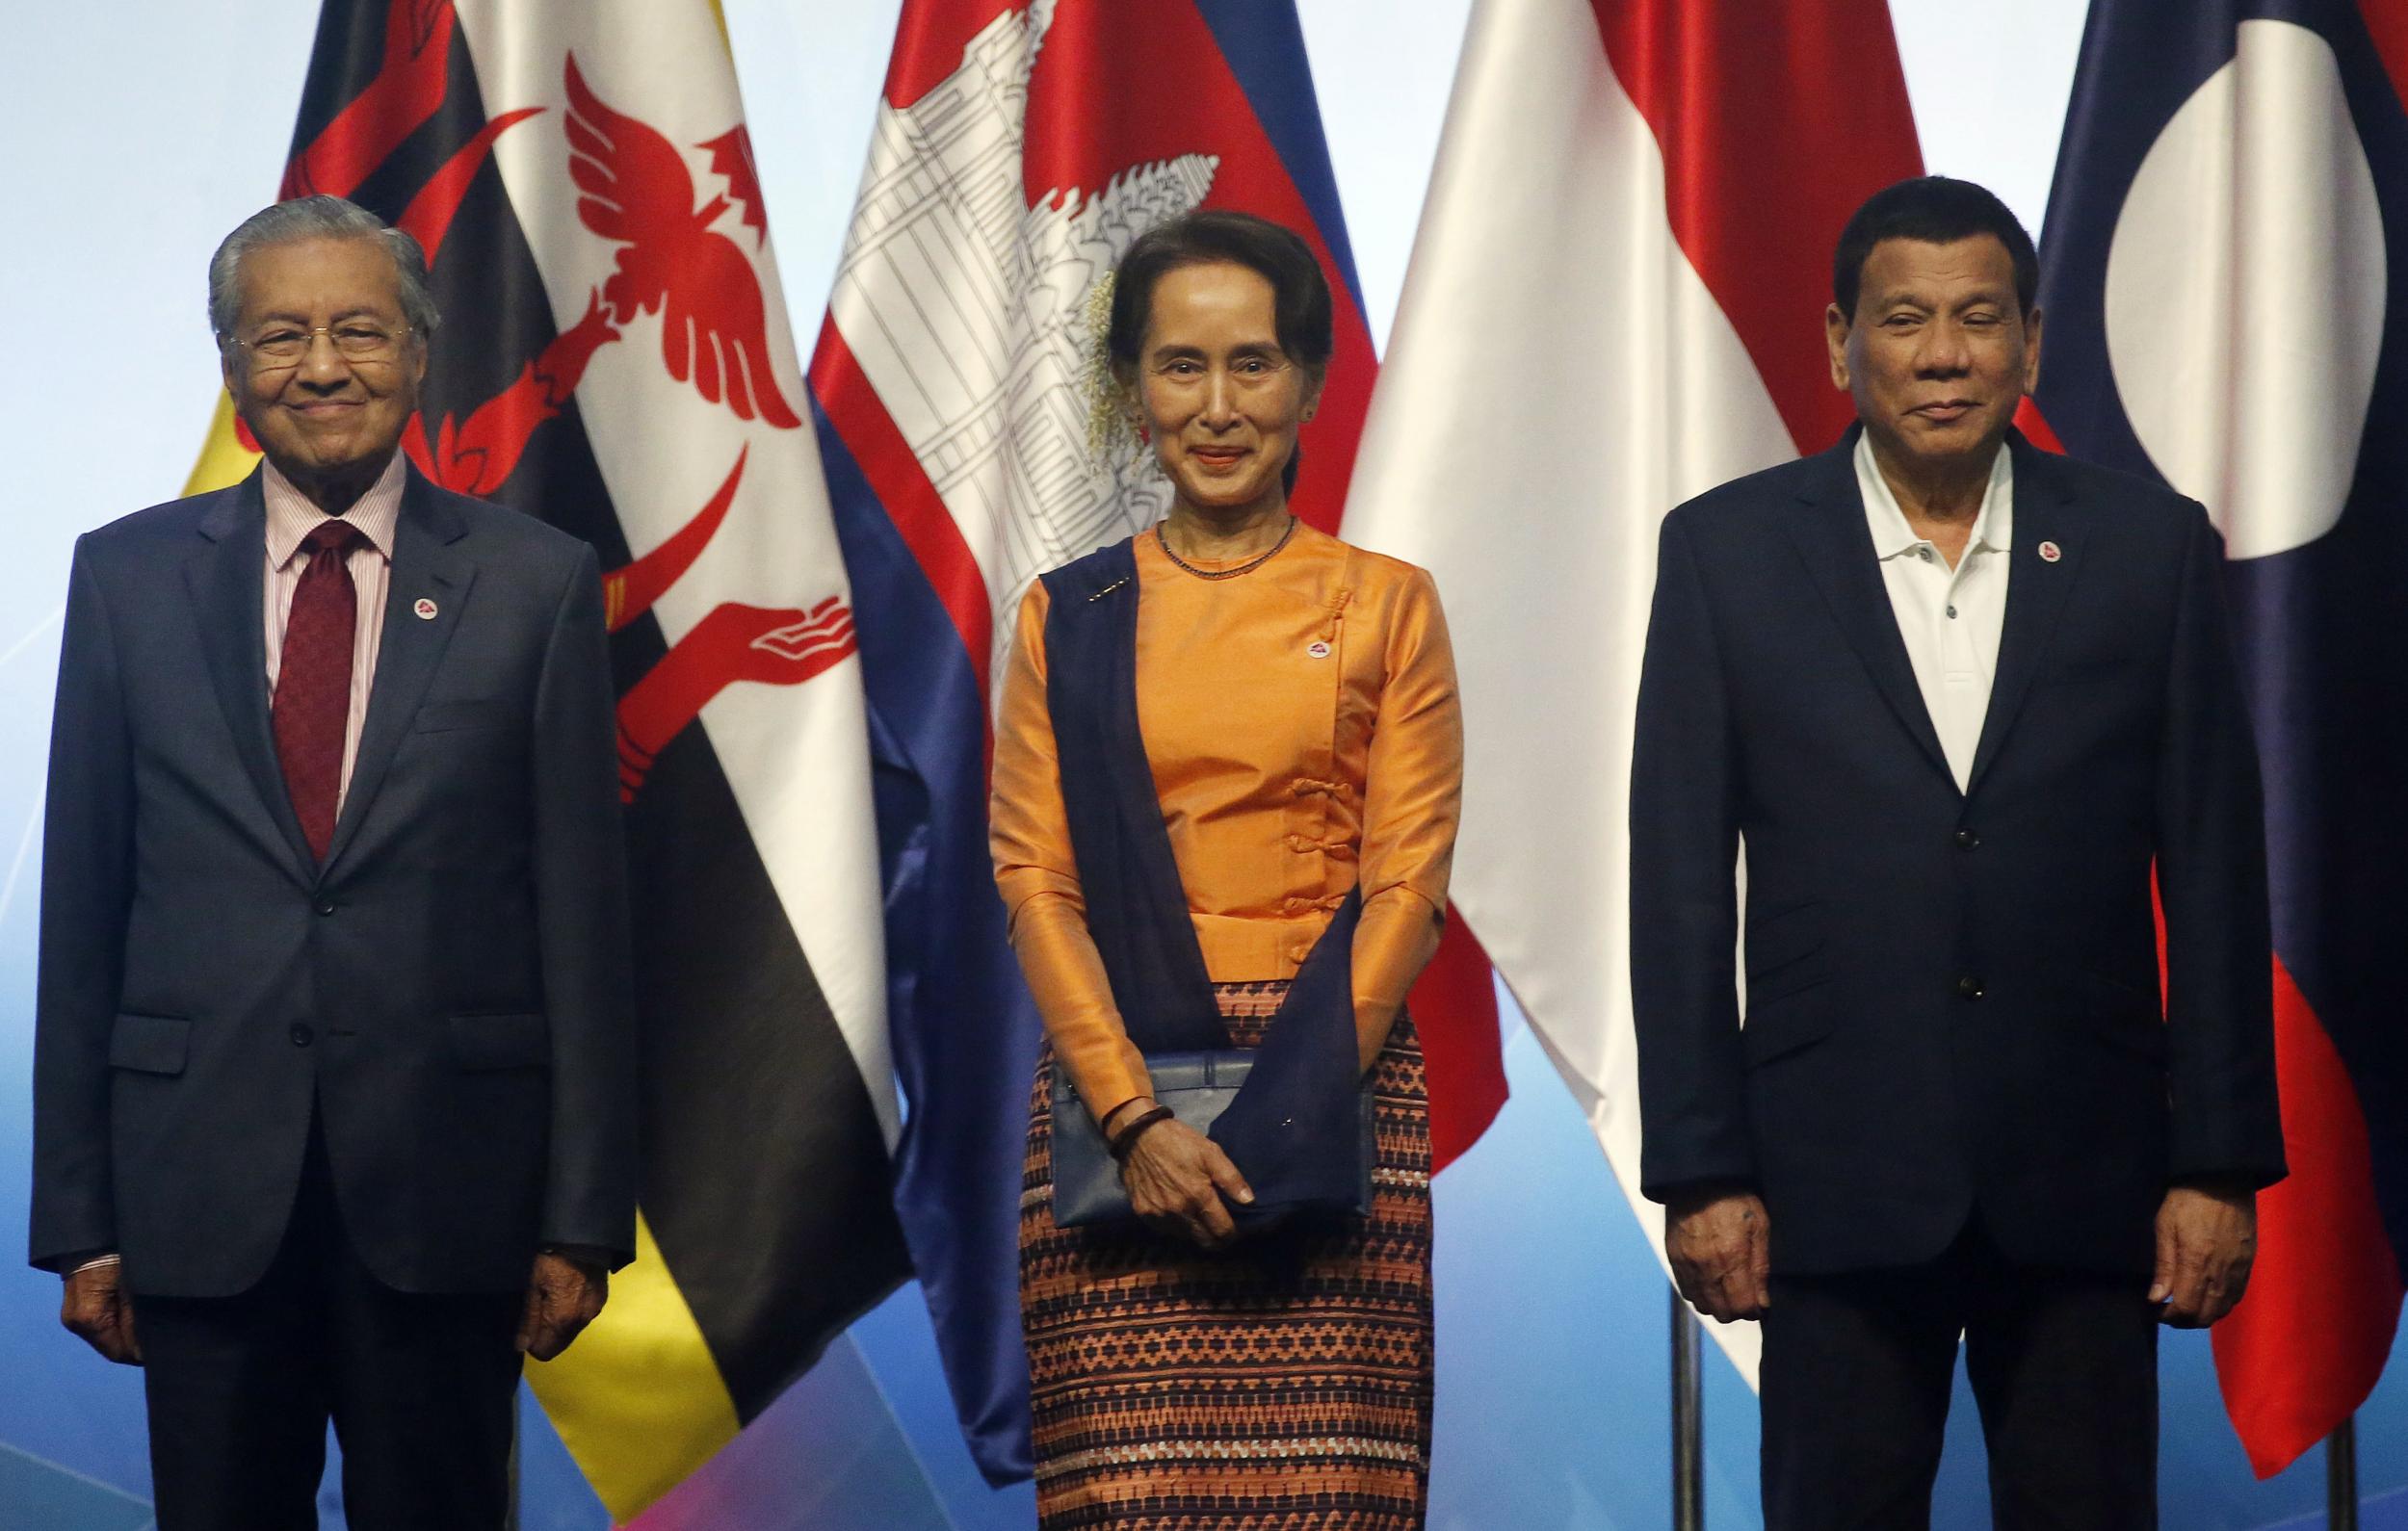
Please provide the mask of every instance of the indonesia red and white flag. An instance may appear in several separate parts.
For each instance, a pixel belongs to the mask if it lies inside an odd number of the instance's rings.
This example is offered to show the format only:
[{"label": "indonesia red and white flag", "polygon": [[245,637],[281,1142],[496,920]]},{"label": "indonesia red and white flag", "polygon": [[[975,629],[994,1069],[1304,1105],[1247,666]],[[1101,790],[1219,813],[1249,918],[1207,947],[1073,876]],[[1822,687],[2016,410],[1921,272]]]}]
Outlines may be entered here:
[{"label": "indonesia red and white flag", "polygon": [[[1660,1241],[1661,1210],[1637,1196],[1639,1129],[1627,956],[1627,787],[1635,706],[1661,518],[1674,505],[1724,480],[1832,444],[1852,415],[1823,361],[1820,316],[1829,298],[1829,254],[1847,217],[1869,194],[1922,168],[1904,85],[1883,0],[1481,0],[1474,13],[1385,370],[1367,427],[1345,523],[1354,540],[1428,567],[1445,594],[1467,709],[1466,805],[1453,892],[1589,1120],[1633,1207]],[[1717,1327],[1715,1336],[1752,1378],[1757,1331]]]}]

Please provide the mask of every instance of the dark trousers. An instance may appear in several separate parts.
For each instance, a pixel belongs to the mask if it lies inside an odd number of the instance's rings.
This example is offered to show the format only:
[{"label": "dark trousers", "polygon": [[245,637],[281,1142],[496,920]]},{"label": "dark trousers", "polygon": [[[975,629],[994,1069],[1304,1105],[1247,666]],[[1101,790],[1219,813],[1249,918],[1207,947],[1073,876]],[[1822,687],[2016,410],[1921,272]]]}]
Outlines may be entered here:
[{"label": "dark trousers", "polygon": [[143,1355],[159,1531],[313,1531],[329,1418],[341,1442],[344,1505],[353,1531],[475,1531],[505,1526],[510,1507],[509,1462],[520,1359],[513,1343],[523,1294],[416,1295],[385,1287],[362,1263],[342,1228],[319,1131],[313,1127],[306,1166],[285,1241],[261,1283],[234,1297],[202,1299],[135,1296],[135,1324]]},{"label": "dark trousers", "polygon": [[2000,1531],[2145,1531],[2156,1525],[2157,1323],[2145,1278],[2015,1267],[1975,1225],[1936,1261],[1912,1267],[1820,1277],[1773,1277],[1761,1364],[1763,1501],[1767,1531],[1921,1531],[1927,1526],[1960,1336],[1988,1449],[1993,1523]]}]

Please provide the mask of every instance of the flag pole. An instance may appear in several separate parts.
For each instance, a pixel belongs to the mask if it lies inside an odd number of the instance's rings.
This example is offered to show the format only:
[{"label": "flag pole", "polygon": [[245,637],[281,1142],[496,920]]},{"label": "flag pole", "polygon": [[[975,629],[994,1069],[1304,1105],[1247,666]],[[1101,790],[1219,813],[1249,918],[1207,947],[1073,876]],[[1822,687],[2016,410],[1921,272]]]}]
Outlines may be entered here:
[{"label": "flag pole", "polygon": [[2324,1446],[2327,1474],[2328,1507],[2328,1526],[2331,1531],[2358,1531],[2359,1524],[2354,1421],[2354,1415],[2343,1419],[2325,1440]]},{"label": "flag pole", "polygon": [[1699,1324],[1676,1287],[1668,1287],[1671,1324],[1672,1474],[1673,1531],[1703,1531],[1702,1425]]}]

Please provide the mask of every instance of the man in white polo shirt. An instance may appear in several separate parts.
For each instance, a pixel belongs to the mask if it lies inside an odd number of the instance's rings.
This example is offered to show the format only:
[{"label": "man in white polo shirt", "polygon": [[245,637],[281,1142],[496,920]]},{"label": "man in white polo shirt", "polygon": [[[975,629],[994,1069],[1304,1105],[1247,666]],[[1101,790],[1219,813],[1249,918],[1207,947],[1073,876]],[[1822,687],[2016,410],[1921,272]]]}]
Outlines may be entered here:
[{"label": "man in white polo shirt", "polygon": [[[2038,451],[2010,426],[2039,369],[2036,254],[2013,215],[1979,186],[1927,176],[1871,198],[1841,236],[1826,324],[1833,380],[1854,398],[1860,424],[1829,452],[1719,487],[1666,517],[1638,712],[1632,795],[1632,945],[1648,1194],[1667,1204],[1666,1247],[1682,1293],[1712,1318],[1763,1321],[1764,1502],[1769,1529],[1925,1525],[1960,1336],[1988,1441],[1996,1525],[2129,1531],[2155,1524],[2156,1324],[2210,1325],[2240,1298],[2254,1242],[2254,1192],[2284,1174],[2272,1059],[2268,915],[2259,775],[2221,614],[2220,545],[2201,507],[2157,485]],[[1744,1029],[1735,862],[1744,847]],[[2163,900],[2166,982],[2161,992],[2152,878]]]}]

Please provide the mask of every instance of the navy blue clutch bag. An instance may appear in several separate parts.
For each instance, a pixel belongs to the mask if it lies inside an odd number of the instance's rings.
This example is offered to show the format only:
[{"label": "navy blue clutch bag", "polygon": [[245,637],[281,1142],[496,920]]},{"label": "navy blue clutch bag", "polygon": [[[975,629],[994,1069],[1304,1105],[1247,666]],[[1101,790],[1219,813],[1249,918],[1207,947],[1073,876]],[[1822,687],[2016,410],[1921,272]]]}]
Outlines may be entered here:
[{"label": "navy blue clutch bag", "polygon": [[[1057,1227],[1080,1227],[1135,1221],[1135,1215],[1103,1134],[1061,1063],[1055,1061],[1050,1073],[1054,1216]],[[1145,1058],[1155,1099],[1186,1126],[1207,1134],[1244,1082],[1255,1061],[1253,1049],[1155,1053]],[[1355,1099],[1360,1121],[1359,1185],[1351,1206],[1324,1209],[1367,1216],[1371,1208],[1377,1142],[1369,1081]]]}]

